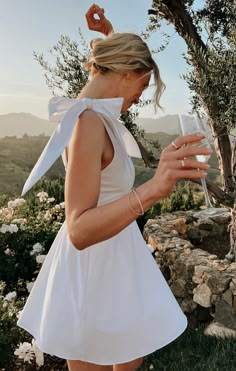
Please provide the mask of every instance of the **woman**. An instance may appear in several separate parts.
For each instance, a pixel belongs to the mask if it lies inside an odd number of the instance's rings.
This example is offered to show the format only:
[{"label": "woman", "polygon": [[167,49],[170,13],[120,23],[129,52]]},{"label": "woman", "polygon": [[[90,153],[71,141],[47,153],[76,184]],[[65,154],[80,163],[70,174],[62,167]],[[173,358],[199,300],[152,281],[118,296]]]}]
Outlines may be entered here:
[{"label": "woman", "polygon": [[142,357],[170,343],[184,331],[187,325],[187,319],[178,304],[147,247],[135,220],[157,201],[170,194],[177,180],[183,178],[204,178],[209,165],[196,161],[192,156],[211,153],[206,148],[184,145],[200,141],[204,136],[195,134],[178,138],[162,152],[158,167],[152,179],[133,190],[134,168],[130,156],[141,157],[138,147],[132,136],[116,118],[138,101],[143,91],[148,85],[152,73],[156,84],[155,105],[159,106],[159,98],[163,87],[158,68],[147,46],[139,36],[127,33],[111,34],[103,40],[94,40],[92,55],[86,66],[90,73],[90,80],[75,100],[63,98],[53,98],[49,104],[50,117],[62,120],[42,154],[25,185],[24,193],[40,178],[67,146],[65,157],[66,170],[65,189],[66,220],[59,232],[46,258],[17,324],[33,335],[39,348],[44,352],[66,359],[70,371],[92,371],[105,370],[123,371],[136,370],[142,362]]}]

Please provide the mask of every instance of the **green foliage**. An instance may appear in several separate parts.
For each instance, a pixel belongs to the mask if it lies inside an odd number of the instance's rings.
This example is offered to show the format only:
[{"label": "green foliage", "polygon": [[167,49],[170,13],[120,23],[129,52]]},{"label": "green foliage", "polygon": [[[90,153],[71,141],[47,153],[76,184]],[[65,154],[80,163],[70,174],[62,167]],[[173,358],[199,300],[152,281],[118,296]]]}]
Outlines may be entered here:
[{"label": "green foliage", "polygon": [[47,193],[50,199],[51,197],[55,198],[55,203],[60,203],[64,201],[64,185],[65,179],[64,177],[59,175],[57,178],[53,179],[46,177],[41,178],[33,188],[33,190],[29,192],[30,193],[26,196],[28,204],[35,205],[37,210],[38,205],[37,200],[35,197],[35,193],[42,192],[42,191]]},{"label": "green foliage", "polygon": [[164,199],[161,204],[161,213],[179,211],[196,210],[200,209],[200,206],[202,206],[204,202],[203,198],[197,198],[199,199],[194,198],[192,187],[191,188],[189,184],[186,185],[182,183],[184,182],[179,182],[170,196]]},{"label": "green foliage", "polygon": [[153,219],[157,216],[161,214],[161,203],[157,202],[144,213],[144,215],[138,217],[137,222],[138,225],[141,232],[142,234],[145,225],[149,219]]},{"label": "green foliage", "polygon": [[[45,197],[29,197],[29,200],[19,206],[12,206],[8,202],[8,207],[2,208],[0,216],[0,225],[2,225],[0,232],[0,279],[6,283],[6,290],[11,291],[15,288],[19,279],[26,281],[30,281],[35,278],[38,272],[38,264],[35,258],[35,254],[31,255],[33,246],[37,243],[41,244],[45,255],[51,246],[56,235],[64,220],[64,204],[57,204],[55,199],[48,197],[45,192]],[[11,232],[3,229],[8,225],[11,225]],[[21,287],[20,293],[21,296],[24,291]]]},{"label": "green foliage", "polygon": [[49,51],[52,57],[56,58],[55,66],[51,65],[45,60],[43,55],[35,52],[33,53],[35,58],[45,71],[44,75],[48,86],[52,91],[54,95],[60,94],[72,98],[76,98],[79,93],[88,81],[88,72],[83,68],[83,64],[86,60],[86,56],[89,52],[88,48],[80,30],[79,29],[80,45],[76,41],[72,41],[68,36],[61,36],[59,41]]},{"label": "green foliage", "polygon": [[[36,193],[31,193],[24,199],[17,199],[4,204],[6,205],[0,209],[0,367],[5,367],[9,364],[9,370],[17,369],[15,365],[16,357],[12,356],[19,342],[31,342],[32,336],[16,325],[17,316],[29,294],[29,285],[32,285],[38,275],[41,265],[51,246],[65,218],[63,196],[63,178],[58,179],[51,181],[44,179],[40,181],[35,188]],[[14,293],[15,297],[11,299],[6,299],[8,295]],[[32,369],[37,369],[37,365],[33,362]],[[49,194],[44,192],[43,185],[48,190]]]},{"label": "green foliage", "polygon": [[210,47],[204,52],[197,47],[193,42],[192,45],[192,52],[185,58],[190,64],[194,64],[193,59],[198,60],[198,66],[183,76],[187,82],[192,94],[191,102],[194,110],[199,111],[203,110],[204,105],[210,108],[211,117],[214,121],[215,125],[222,134],[230,131],[235,128],[236,122],[236,112],[235,108],[236,94],[236,76],[235,72],[236,68],[236,61],[235,44],[231,47],[227,45],[220,39],[216,37],[214,40],[214,46]]}]

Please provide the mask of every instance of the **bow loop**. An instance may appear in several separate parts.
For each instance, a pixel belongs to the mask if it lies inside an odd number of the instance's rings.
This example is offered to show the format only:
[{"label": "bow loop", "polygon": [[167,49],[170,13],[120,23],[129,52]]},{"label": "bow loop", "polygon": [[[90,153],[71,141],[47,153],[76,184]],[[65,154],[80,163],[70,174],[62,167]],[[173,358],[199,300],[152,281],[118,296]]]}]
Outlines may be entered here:
[{"label": "bow loop", "polygon": [[95,99],[85,98],[81,100],[73,99],[62,97],[53,97],[49,103],[49,117],[50,121],[60,121],[60,122],[46,145],[37,162],[31,172],[23,188],[22,196],[31,189],[34,184],[42,177],[58,158],[67,145],[72,135],[74,127],[79,117],[84,110],[91,109],[102,114],[112,120],[116,119],[120,114],[121,109],[123,102],[123,98],[101,99]]}]

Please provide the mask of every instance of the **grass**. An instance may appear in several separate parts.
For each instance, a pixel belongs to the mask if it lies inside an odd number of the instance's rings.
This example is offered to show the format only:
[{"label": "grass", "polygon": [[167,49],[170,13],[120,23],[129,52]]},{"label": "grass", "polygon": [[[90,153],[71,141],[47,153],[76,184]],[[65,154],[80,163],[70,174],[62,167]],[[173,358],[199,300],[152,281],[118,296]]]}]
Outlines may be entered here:
[{"label": "grass", "polygon": [[230,338],[224,339],[216,337],[204,335],[202,330],[196,330],[188,328],[181,336],[168,345],[145,357],[143,364],[139,371],[146,371],[150,370],[157,371],[236,371],[236,342],[234,338]]},{"label": "grass", "polygon": [[[224,339],[213,336],[205,336],[202,329],[195,330],[188,327],[184,333],[171,343],[151,354],[144,357],[144,361],[138,371],[236,371],[236,342],[234,338],[228,338]],[[45,358],[45,365],[40,368],[36,370],[51,371],[68,371],[66,361],[46,354],[44,354]],[[4,371],[36,371],[35,366],[25,363],[20,362],[20,366],[6,366]]]}]

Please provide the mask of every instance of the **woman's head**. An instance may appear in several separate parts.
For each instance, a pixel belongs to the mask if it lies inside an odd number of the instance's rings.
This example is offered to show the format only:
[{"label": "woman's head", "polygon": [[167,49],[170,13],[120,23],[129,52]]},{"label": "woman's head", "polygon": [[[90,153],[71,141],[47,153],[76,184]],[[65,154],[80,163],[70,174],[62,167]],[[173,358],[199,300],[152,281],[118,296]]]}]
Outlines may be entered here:
[{"label": "woman's head", "polygon": [[151,73],[153,73],[156,89],[154,100],[155,105],[160,107],[159,102],[160,96],[165,87],[161,80],[159,70],[157,64],[153,59],[150,51],[147,45],[138,35],[130,33],[115,33],[103,39],[97,39],[93,41],[92,58],[85,64],[85,68],[93,75],[98,72],[103,75],[114,73],[122,75],[121,84],[121,94],[126,102],[127,110],[133,103],[137,103],[140,96],[144,88],[147,87],[150,79]]}]

